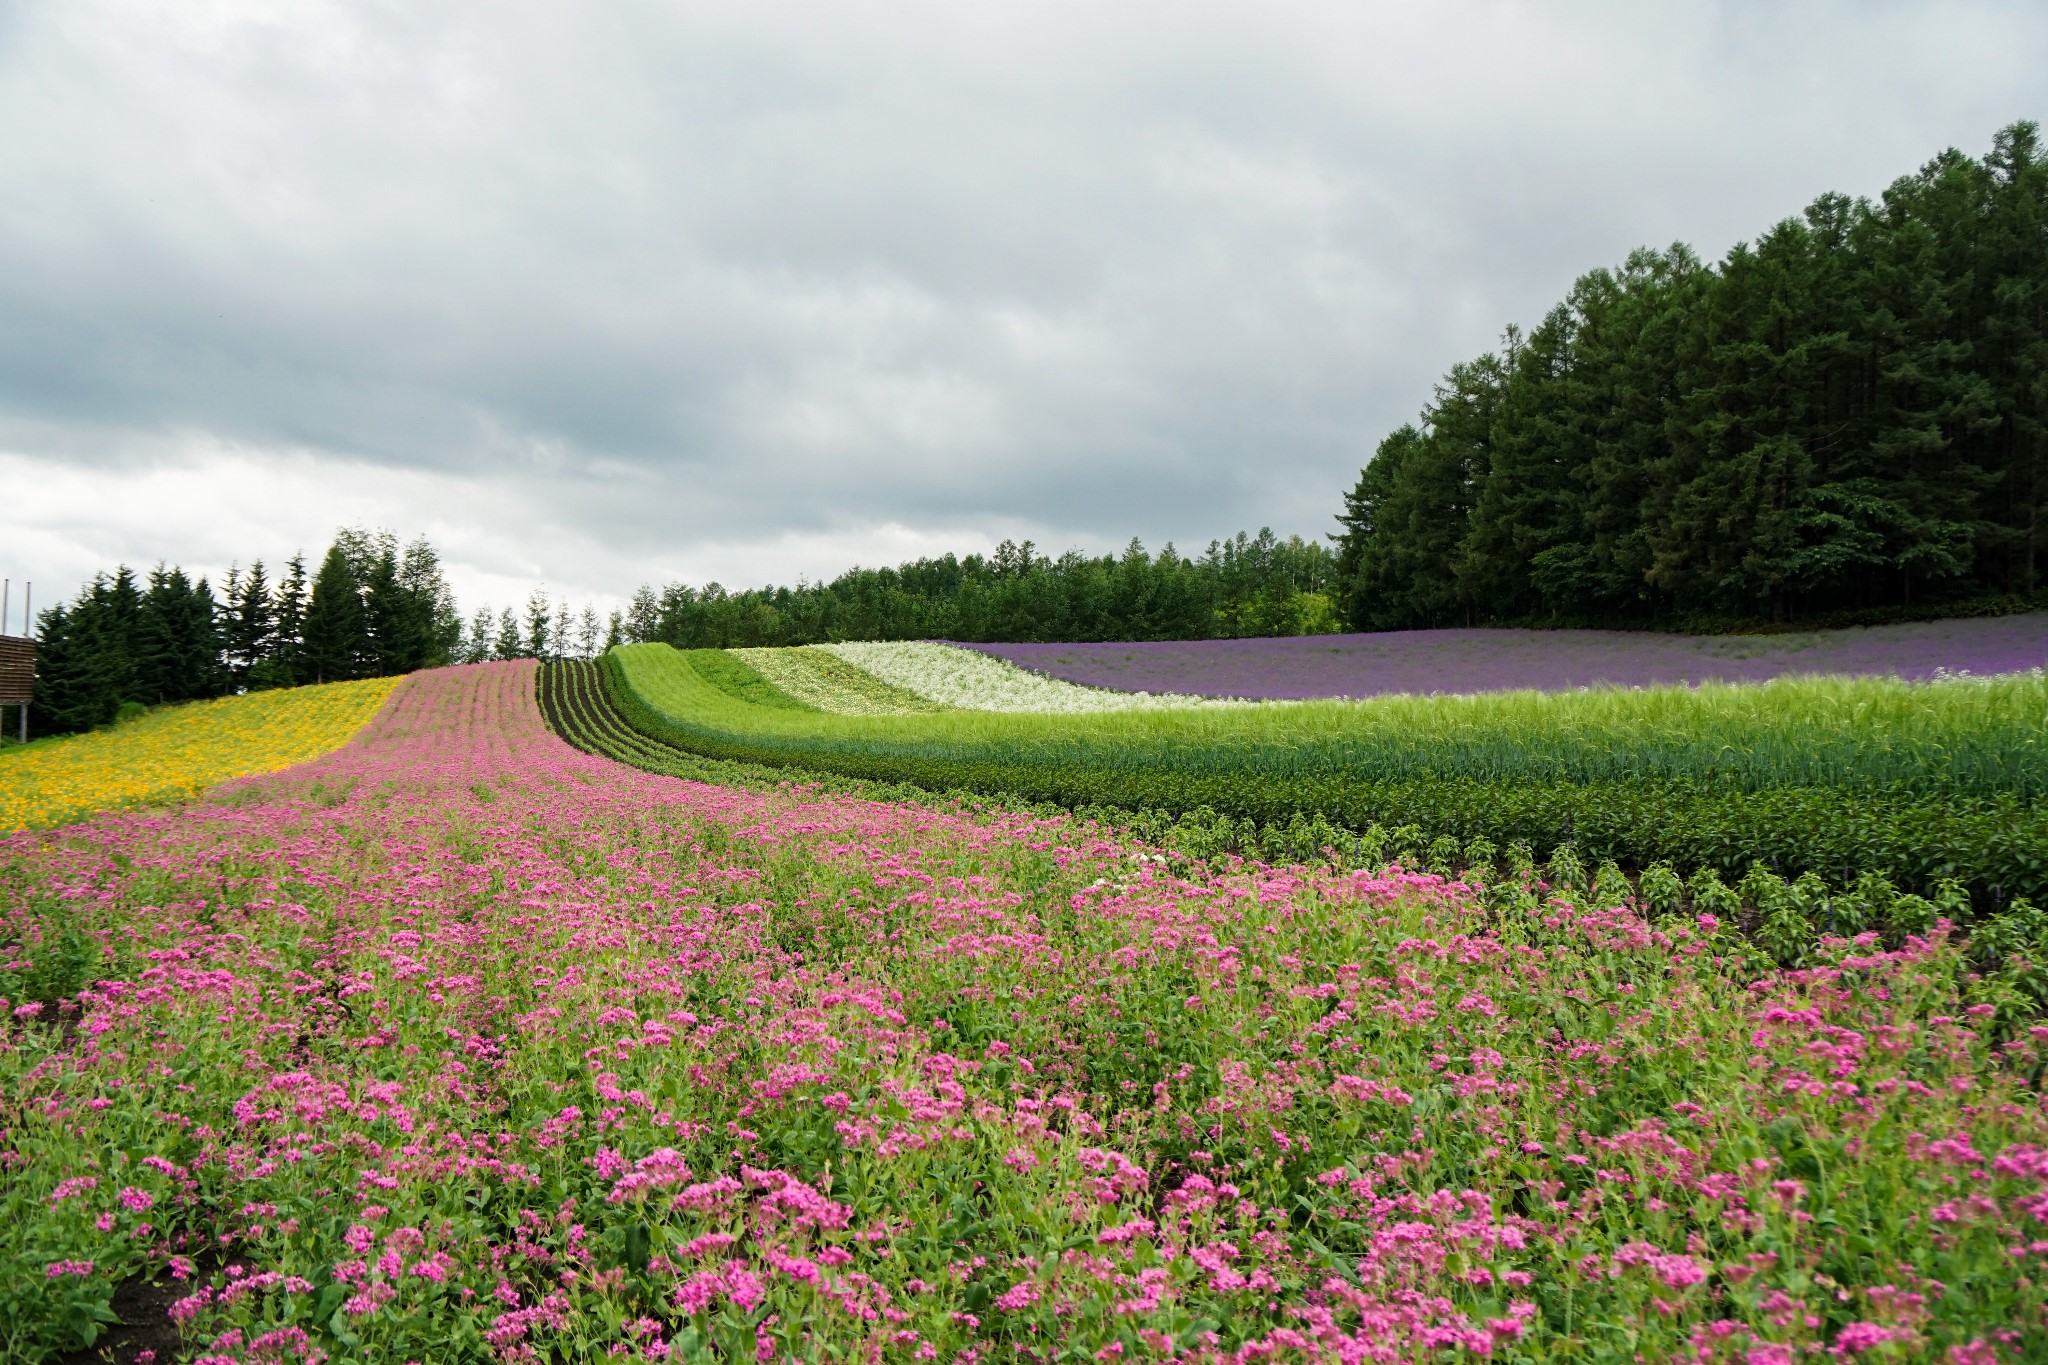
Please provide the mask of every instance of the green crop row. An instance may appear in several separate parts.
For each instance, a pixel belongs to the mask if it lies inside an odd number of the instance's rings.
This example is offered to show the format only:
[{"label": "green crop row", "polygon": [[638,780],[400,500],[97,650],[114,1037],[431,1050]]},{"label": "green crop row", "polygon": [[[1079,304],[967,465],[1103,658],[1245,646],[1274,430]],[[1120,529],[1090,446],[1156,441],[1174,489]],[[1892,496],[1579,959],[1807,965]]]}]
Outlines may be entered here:
[{"label": "green crop row", "polygon": [[1254,771],[1336,771],[1385,781],[1419,773],[1485,782],[1505,780],[1590,784],[1650,778],[1752,791],[1799,787],[1938,795],[2048,797],[2048,678],[2029,674],[1918,685],[1876,678],[1791,678],[1758,684],[1281,703],[1218,708],[1145,710],[1081,717],[960,711],[873,728],[806,715],[762,719],[705,708],[705,687],[750,701],[723,680],[732,656],[642,644],[617,651],[636,692],[670,715],[820,743],[884,744],[892,750],[1045,752],[1064,762],[1068,750],[1114,750],[1143,765],[1149,752],[1198,747]]},{"label": "green crop row", "polygon": [[[1545,848],[1568,843],[1588,858],[1644,868],[1659,861],[1737,878],[1760,861],[1791,877],[1808,871],[1839,882],[1873,871],[1916,893],[1956,880],[1985,902],[2048,893],[2048,814],[2016,792],[1974,793],[1872,784],[1747,786],[1725,772],[1684,777],[1659,775],[1653,762],[1631,766],[1622,754],[1603,780],[1471,774],[1417,752],[1409,768],[1388,762],[1394,740],[1377,748],[1342,730],[1342,708],[1311,706],[1072,717],[972,715],[846,717],[773,711],[741,702],[703,679],[683,656],[660,645],[614,651],[601,664],[622,723],[635,732],[700,756],[943,790],[961,789],[1074,808],[1100,806],[1178,814],[1204,810],[1261,827],[1313,816],[1345,830],[1414,825],[1441,837]],[[1964,731],[1927,698],[1950,698],[1963,713],[1985,713],[1985,695],[2025,698],[2034,680],[2018,680],[2003,694],[1992,684],[1919,689],[1884,683],[1863,694],[1860,725],[1885,708],[1908,735],[1894,738],[1895,753],[1941,729]],[[1700,701],[1707,722],[1745,716],[1761,730],[1767,686],[1738,701],[1711,692]],[[1664,726],[1675,729],[1682,698],[1638,692]],[[1387,729],[1377,707],[1352,705],[1362,724]],[[1405,715],[1431,704],[1473,712],[1470,698],[1408,705]],[[1615,707],[1617,695],[1580,694],[1566,700]],[[1817,685],[1774,693],[1806,701],[1828,690]],[[2013,749],[2032,753],[2032,734],[2015,733]]]},{"label": "green crop row", "polygon": [[[1786,879],[1756,861],[1731,886],[1714,867],[1701,866],[1683,880],[1669,862],[1652,863],[1631,879],[1611,857],[1590,865],[1573,842],[1560,842],[1539,863],[1529,842],[1497,844],[1483,835],[1462,839],[1413,824],[1346,829],[1319,813],[1260,823],[1203,807],[1175,812],[1100,804],[1061,808],[1047,802],[1022,802],[1006,791],[1004,805],[1023,804],[1046,816],[1064,808],[1079,819],[1123,830],[1156,848],[1200,863],[1242,857],[1272,864],[1334,862],[1378,872],[1394,864],[1476,884],[1483,898],[1509,919],[1527,919],[1544,896],[1559,895],[1578,904],[1609,906],[1630,901],[1660,924],[1700,932],[1702,914],[1713,915],[1732,935],[1727,951],[1746,956],[1748,974],[1812,964],[1827,937],[1879,932],[1894,947],[1944,918],[1970,926],[1969,955],[1980,974],[1972,1001],[1994,1005],[2004,1025],[2034,1017],[2048,1000],[2048,972],[2034,964],[2048,960],[2048,917],[2024,898],[1997,898],[1974,914],[1967,888],[1955,878],[1936,878],[1925,896],[1902,890],[1877,871],[1830,879],[1808,872]],[[635,727],[661,723],[620,683],[617,670],[576,662],[544,666],[538,691],[551,728],[579,747],[647,771],[757,789],[787,784],[793,769],[703,756]],[[949,809],[980,808],[982,795],[805,771],[804,782],[877,800],[914,801]]]}]

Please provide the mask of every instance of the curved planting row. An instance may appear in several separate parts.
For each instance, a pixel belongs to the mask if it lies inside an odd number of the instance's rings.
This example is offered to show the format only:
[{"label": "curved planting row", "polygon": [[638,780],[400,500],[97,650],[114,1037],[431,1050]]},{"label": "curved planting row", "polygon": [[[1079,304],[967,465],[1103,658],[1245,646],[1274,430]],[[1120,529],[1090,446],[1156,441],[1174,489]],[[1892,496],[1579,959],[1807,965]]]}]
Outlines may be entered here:
[{"label": "curved planting row", "polygon": [[[1476,776],[1371,757],[1327,716],[1294,729],[1291,711],[1257,707],[1077,717],[973,714],[855,717],[789,712],[748,705],[702,680],[683,655],[659,645],[619,649],[600,662],[624,727],[676,749],[724,760],[805,769],[935,790],[968,790],[1075,808],[1102,806],[1180,814],[1203,812],[1263,826],[1307,819],[1350,831],[1413,825],[1464,844],[1574,846],[1583,857],[1645,867],[1661,861],[1734,879],[1761,861],[1791,878],[1808,872],[1839,884],[1875,872],[1920,895],[1959,881],[1987,908],[2048,892],[2048,810],[2014,796],[1797,785],[1748,789],[1724,780],[1616,776],[1599,782]],[[2038,746],[2037,724],[2029,721],[2011,741],[2030,761]],[[1982,701],[1976,693],[1957,692],[1961,704]],[[1400,735],[1385,748],[1398,757]]]},{"label": "curved planting row", "polygon": [[[529,663],[417,674],[371,731],[306,774],[250,783],[238,803],[0,840],[0,1359],[39,1365],[106,1348],[154,1302],[157,1359],[236,1364],[803,1361],[1273,1365],[1469,1359],[1767,1365],[1854,1359],[2017,1365],[2048,1350],[2040,1211],[2048,1206],[2047,1046],[1988,993],[1976,959],[1939,924],[1894,945],[1834,939],[1806,971],[1761,970],[1715,918],[1646,920],[1604,884],[1559,897],[1521,880],[1479,893],[1435,876],[1305,869],[1174,867],[1072,820],[960,814],[795,790],[756,792],[645,775],[579,752],[545,732]],[[645,756],[574,667],[539,675],[541,700],[587,739]]]},{"label": "curved planting row", "polygon": [[579,749],[651,772],[666,773],[683,769],[701,760],[686,751],[643,734],[626,723],[613,704],[597,664],[584,661],[566,661],[540,665],[537,676],[537,702],[549,729]]}]

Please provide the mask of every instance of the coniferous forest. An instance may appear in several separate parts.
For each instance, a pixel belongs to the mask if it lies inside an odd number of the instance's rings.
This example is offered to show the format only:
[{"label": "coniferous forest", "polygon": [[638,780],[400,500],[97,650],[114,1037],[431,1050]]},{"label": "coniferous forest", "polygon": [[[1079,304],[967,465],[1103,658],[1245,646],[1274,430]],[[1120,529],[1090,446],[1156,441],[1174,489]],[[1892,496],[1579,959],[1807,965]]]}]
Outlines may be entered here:
[{"label": "coniferous forest", "polygon": [[309,576],[303,556],[293,555],[274,582],[261,559],[228,574],[217,597],[209,580],[161,565],[140,579],[126,565],[92,580],[71,603],[49,608],[38,615],[37,700],[30,713],[37,733],[80,731],[109,723],[126,707],[149,707],[248,690],[389,675],[449,662],[462,632],[435,550],[422,538],[401,549],[391,534],[343,530]]},{"label": "coniferous forest", "polygon": [[1830,194],[1709,266],[1684,245],[1634,252],[1619,269],[1593,270],[1532,330],[1509,329],[1499,350],[1452,367],[1419,419],[1387,436],[1345,501],[1340,574],[1347,618],[1361,630],[1517,621],[1625,625],[1785,621],[1846,612],[1879,613],[2041,589],[2048,529],[2041,516],[2048,449],[2048,167],[2034,123],[2012,124],[1980,161],[1948,150],[1871,201]]}]

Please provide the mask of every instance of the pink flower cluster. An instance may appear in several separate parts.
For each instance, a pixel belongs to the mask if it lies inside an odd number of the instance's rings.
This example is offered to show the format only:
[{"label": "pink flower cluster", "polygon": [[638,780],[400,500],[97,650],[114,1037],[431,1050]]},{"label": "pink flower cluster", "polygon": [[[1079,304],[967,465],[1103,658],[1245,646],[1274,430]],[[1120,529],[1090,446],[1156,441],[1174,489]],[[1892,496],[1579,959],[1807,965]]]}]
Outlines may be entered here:
[{"label": "pink flower cluster", "polygon": [[1071,818],[886,803],[760,780],[733,787],[652,776],[574,751],[545,730],[527,664],[417,674],[354,744],[298,771],[236,784],[212,806],[0,841],[18,875],[0,888],[0,938],[22,963],[69,928],[97,945],[93,978],[42,1011],[0,1011],[0,1085],[29,1120],[0,1138],[0,1165],[28,1191],[43,1253],[15,1275],[77,1293],[166,1267],[186,1288],[170,1315],[214,1362],[410,1356],[418,1340],[478,1340],[499,1359],[839,1354],[972,1365],[1081,1353],[1102,1361],[1356,1361],[1609,1353],[1716,1363],[1909,1354],[1987,1365],[2041,1350],[2048,1265],[2048,1123],[2030,1079],[2048,1058],[2048,1038],[1999,1024],[1946,932],[1898,945],[1835,941],[1811,969],[1755,978],[1726,956],[1730,938],[1521,887],[1513,898],[1410,872],[1190,865]]}]

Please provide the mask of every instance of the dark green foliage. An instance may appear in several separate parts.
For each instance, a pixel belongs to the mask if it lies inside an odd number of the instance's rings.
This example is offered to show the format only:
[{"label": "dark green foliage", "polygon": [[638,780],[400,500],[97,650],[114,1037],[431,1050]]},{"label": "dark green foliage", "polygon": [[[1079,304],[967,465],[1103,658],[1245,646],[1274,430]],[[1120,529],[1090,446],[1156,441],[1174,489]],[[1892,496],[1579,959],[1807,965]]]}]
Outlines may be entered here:
[{"label": "dark green foliage", "polygon": [[59,606],[40,613],[37,661],[37,699],[31,710],[31,729],[38,734],[72,732],[110,723],[123,701],[136,699],[139,687],[136,659],[139,649],[143,598],[128,567],[120,566],[112,576],[99,575],[69,608]]},{"label": "dark green foliage", "polygon": [[1369,630],[1536,620],[1623,624],[1733,623],[1891,612],[2006,595],[2030,600],[2043,589],[2042,470],[2048,443],[2048,168],[2034,124],[2006,128],[1981,163],[1950,150],[1870,203],[1830,194],[1709,268],[1684,247],[1634,253],[1619,270],[1594,271],[1526,338],[1511,328],[1501,352],[1452,368],[1420,423],[1390,435],[1345,501],[1338,587],[1350,621]]},{"label": "dark green foliage", "polygon": [[223,660],[228,670],[232,690],[252,687],[252,673],[273,651],[277,638],[279,613],[262,560],[255,560],[246,576],[234,567],[227,574],[221,626]]},{"label": "dark green foliage", "polygon": [[374,659],[359,579],[341,543],[330,548],[313,580],[304,626],[301,654],[301,681],[317,683],[340,681],[367,676]]},{"label": "dark green foliage", "polygon": [[1266,530],[1213,543],[1199,559],[1184,558],[1170,544],[1153,557],[1134,538],[1120,556],[1089,557],[1073,550],[1055,560],[1039,554],[1031,543],[1003,543],[992,557],[948,555],[884,569],[853,569],[826,584],[731,592],[720,586],[641,588],[622,624],[624,637],[634,642],[664,642],[679,648],[774,646],[847,640],[950,639],[970,641],[1165,640],[1311,634],[1339,628],[1329,595],[1336,562],[1325,546],[1293,536],[1283,541]]},{"label": "dark green foliage", "polygon": [[193,583],[181,569],[158,566],[150,575],[147,591],[143,594],[133,648],[136,677],[135,699],[147,705],[169,704],[221,695],[226,680],[221,662],[222,644],[216,621],[218,606],[204,577]]},{"label": "dark green foliage", "polygon": [[261,658],[250,664],[247,684],[252,687],[288,687],[305,680],[300,676],[304,622],[309,588],[303,555],[295,553],[287,562],[285,577],[279,583],[275,594],[273,629],[267,649]]},{"label": "dark green foliage", "polygon": [[292,555],[283,578],[273,589],[260,559],[227,574],[225,600],[216,602],[206,578],[192,579],[180,568],[157,566],[143,591],[125,566],[93,580],[73,603],[44,611],[38,618],[37,701],[30,713],[36,734],[70,733],[108,724],[126,701],[150,707],[218,696],[224,693],[403,672],[448,663],[461,628],[434,549],[421,538],[400,552],[395,536],[344,529],[324,559],[315,582],[309,585],[302,556]]}]

